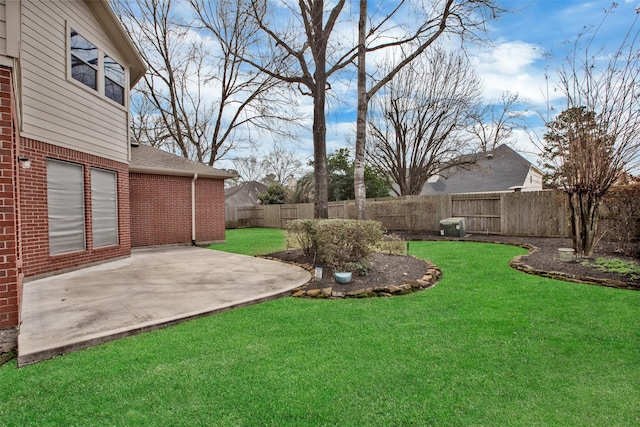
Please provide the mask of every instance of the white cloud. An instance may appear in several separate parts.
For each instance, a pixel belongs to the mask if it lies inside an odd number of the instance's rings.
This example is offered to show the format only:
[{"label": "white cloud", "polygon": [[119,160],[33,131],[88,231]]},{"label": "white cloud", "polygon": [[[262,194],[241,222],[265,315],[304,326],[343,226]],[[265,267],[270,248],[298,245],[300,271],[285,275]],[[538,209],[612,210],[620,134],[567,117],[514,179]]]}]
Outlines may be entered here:
[{"label": "white cloud", "polygon": [[[536,105],[544,105],[547,100],[547,82],[545,78],[543,51],[539,46],[521,41],[501,42],[492,48],[482,48],[471,55],[471,61],[478,75],[482,78],[485,99],[489,100],[498,98],[505,91],[519,94],[520,98]],[[548,93],[553,99],[554,93]]]}]

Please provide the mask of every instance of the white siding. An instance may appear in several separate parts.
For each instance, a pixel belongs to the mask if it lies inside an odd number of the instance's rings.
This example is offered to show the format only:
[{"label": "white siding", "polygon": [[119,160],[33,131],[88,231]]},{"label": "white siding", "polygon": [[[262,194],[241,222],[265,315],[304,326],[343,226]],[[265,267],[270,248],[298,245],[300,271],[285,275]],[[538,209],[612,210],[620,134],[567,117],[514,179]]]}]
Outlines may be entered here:
[{"label": "white siding", "polygon": [[7,51],[6,46],[6,13],[5,0],[0,0],[0,56],[5,56]]},{"label": "white siding", "polygon": [[543,176],[539,171],[532,167],[530,167],[529,171],[526,177],[524,182],[522,191],[538,191],[542,190],[543,180]]},{"label": "white siding", "polygon": [[21,66],[22,72],[23,136],[126,163],[128,156],[128,116],[126,108],[112,102],[97,92],[67,78],[67,64],[68,60],[67,39],[68,28],[73,28],[103,51],[124,65],[118,54],[118,49],[108,37],[95,17],[84,1],[56,1],[22,0]]}]

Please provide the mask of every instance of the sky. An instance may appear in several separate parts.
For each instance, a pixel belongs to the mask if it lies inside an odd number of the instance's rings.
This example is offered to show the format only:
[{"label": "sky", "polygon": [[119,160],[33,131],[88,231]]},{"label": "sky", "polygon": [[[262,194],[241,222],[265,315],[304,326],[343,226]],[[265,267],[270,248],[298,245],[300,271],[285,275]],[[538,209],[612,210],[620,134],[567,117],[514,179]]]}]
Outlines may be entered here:
[{"label": "sky", "polygon": [[[619,47],[628,29],[636,17],[636,10],[640,5],[638,0],[621,0],[604,22],[605,10],[611,7],[612,1],[540,0],[503,0],[502,4],[513,12],[504,15],[499,21],[492,23],[489,34],[494,44],[493,49],[480,49],[473,60],[483,81],[485,99],[496,98],[503,89],[518,93],[520,97],[528,101],[530,114],[529,124],[539,137],[544,133],[544,127],[539,115],[551,118],[564,109],[564,100],[554,88],[557,67],[562,62],[569,47],[573,44],[580,33],[587,31],[591,33],[598,27],[598,34],[595,40],[595,46],[603,49],[603,54]],[[531,144],[527,135],[521,134],[516,143],[516,148],[531,161],[536,161],[539,148]]]},{"label": "sky", "polygon": [[[637,15],[635,10],[640,7],[640,0],[620,0],[617,6],[601,25],[606,9],[611,7],[611,1],[603,0],[586,1],[572,0],[496,0],[500,5],[511,11],[489,24],[488,33],[490,44],[467,49],[469,57],[483,83],[483,99],[488,103],[499,98],[503,92],[517,93],[520,99],[527,102],[520,107],[526,111],[529,130],[519,132],[512,146],[531,162],[536,163],[539,146],[530,142],[544,134],[544,125],[540,117],[552,117],[564,109],[561,95],[553,89],[557,66],[561,63],[567,50],[580,34],[586,30],[592,31],[599,26],[596,44],[603,48],[603,53],[613,50],[619,46],[627,30]],[[327,152],[331,153],[339,148],[352,146],[355,138],[355,79],[342,81],[332,87],[334,94],[329,104],[327,119]],[[299,135],[298,143],[287,144],[286,148],[297,153],[298,157],[305,162],[312,157],[311,121]],[[259,145],[257,156],[263,155],[271,149],[270,142]],[[216,167],[232,168],[232,164],[228,160],[216,162]],[[233,153],[230,157],[245,157],[251,153],[246,151]],[[301,107],[310,111],[312,100],[306,99]],[[354,95],[342,96],[348,91]]]}]

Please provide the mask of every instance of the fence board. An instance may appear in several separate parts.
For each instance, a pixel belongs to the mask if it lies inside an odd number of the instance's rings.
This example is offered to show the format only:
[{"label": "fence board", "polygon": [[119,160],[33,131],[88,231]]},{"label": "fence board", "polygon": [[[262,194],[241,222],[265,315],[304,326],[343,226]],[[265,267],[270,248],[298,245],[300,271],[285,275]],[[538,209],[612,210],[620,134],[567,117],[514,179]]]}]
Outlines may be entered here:
[{"label": "fence board", "polygon": [[568,210],[564,194],[558,191],[540,191],[534,192],[504,193],[503,209],[506,214],[503,220],[503,234],[512,235],[557,237],[569,235],[568,219]]},{"label": "fence board", "polygon": [[468,194],[470,195],[457,195],[452,197],[452,217],[461,217],[465,219],[465,228],[468,232],[492,234],[501,234],[501,199],[499,194],[491,195],[481,194],[483,195]]},{"label": "fence board", "polygon": [[[391,231],[434,232],[439,231],[439,220],[454,216],[464,217],[467,231],[474,233],[484,233],[547,237],[568,236],[567,208],[564,195],[557,191],[425,196],[409,196],[394,198],[368,200],[366,207],[367,219],[380,221],[384,227]],[[225,211],[228,227],[235,222],[237,227],[246,226],[284,228],[289,220],[296,219],[313,218],[314,210],[313,203],[293,205],[271,205],[243,208],[237,208],[236,212]],[[355,203],[351,201],[328,202],[329,218],[355,218]]]}]

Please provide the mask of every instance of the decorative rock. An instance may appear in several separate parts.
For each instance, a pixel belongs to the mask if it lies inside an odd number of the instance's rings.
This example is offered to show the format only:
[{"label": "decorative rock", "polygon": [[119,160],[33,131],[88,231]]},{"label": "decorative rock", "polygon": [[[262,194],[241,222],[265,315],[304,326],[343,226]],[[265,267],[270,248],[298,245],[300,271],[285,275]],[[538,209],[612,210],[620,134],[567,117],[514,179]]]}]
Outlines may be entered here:
[{"label": "decorative rock", "polygon": [[302,290],[296,290],[292,295],[292,297],[301,298],[299,297],[304,297],[306,295],[306,291]]},{"label": "decorative rock", "polygon": [[312,297],[313,298],[318,296],[321,294],[321,290],[319,289],[314,289],[307,291],[306,294],[308,297]]},{"label": "decorative rock", "polygon": [[337,291],[332,291],[331,296],[333,297],[337,297],[341,298],[347,295],[343,292]]},{"label": "decorative rock", "polygon": [[322,288],[321,293],[322,295],[328,297],[332,295],[332,287]]},{"label": "decorative rock", "polygon": [[364,289],[357,289],[359,290],[350,291],[345,294],[348,296],[356,296],[360,294],[364,293]]},{"label": "decorative rock", "polygon": [[428,275],[424,275],[422,279],[423,281],[430,282],[432,280],[433,276],[430,274],[426,274]]},{"label": "decorative rock", "polygon": [[388,287],[388,292],[391,293],[397,293],[401,292],[401,288],[398,286],[393,285]]}]

